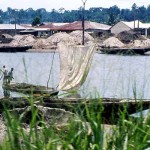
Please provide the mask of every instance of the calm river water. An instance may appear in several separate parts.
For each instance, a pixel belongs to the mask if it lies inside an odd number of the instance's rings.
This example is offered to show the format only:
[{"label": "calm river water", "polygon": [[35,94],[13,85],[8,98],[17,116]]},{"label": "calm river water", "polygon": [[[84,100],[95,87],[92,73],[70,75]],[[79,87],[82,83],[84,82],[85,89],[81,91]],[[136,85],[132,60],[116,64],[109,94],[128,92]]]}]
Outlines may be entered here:
[{"label": "calm river water", "polygon": [[[87,78],[84,84],[80,89],[80,93],[82,97],[86,96],[87,97],[109,97],[128,98],[132,98],[136,96],[138,98],[150,98],[150,56],[147,55],[143,56],[131,56],[111,55],[101,54],[95,53],[91,68]],[[35,53],[0,53],[0,67],[2,68],[3,65],[6,65],[9,71],[12,66],[14,69],[14,74],[15,82],[24,82],[31,83],[39,85],[47,85],[47,81],[48,79],[51,66],[52,66],[52,73],[50,78],[49,87],[55,87],[58,85],[59,79],[60,70],[59,55],[57,52],[55,55],[53,65],[52,64],[53,53]],[[3,96],[3,91],[1,87],[0,90],[0,96]],[[2,80],[0,80],[0,86],[2,85]],[[13,96],[13,93],[10,94]]]}]

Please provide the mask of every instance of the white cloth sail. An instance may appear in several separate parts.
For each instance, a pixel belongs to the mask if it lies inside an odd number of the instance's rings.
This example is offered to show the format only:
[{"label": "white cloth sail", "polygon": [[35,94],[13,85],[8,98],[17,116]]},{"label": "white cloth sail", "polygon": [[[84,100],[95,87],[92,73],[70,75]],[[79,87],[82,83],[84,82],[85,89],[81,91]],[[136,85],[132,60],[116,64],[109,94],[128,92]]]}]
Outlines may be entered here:
[{"label": "white cloth sail", "polygon": [[66,46],[63,45],[59,46],[60,65],[60,79],[58,87],[58,90],[65,91],[67,91],[77,89],[83,84],[86,78],[89,71],[94,53],[95,46],[94,45],[90,46]]}]

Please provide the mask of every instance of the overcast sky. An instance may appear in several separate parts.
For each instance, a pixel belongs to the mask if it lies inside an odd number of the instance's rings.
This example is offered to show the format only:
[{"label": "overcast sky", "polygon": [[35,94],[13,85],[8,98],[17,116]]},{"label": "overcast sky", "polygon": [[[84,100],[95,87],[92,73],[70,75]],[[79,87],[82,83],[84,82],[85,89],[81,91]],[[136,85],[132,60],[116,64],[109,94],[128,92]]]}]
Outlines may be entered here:
[{"label": "overcast sky", "polygon": [[[7,10],[7,7],[10,7],[14,9],[26,9],[32,7],[33,9],[44,8],[48,11],[52,11],[50,10],[55,9],[57,10],[62,7],[66,9],[66,10],[70,10],[77,9],[81,6],[82,6],[82,0],[0,0],[0,9],[5,10],[3,11]],[[131,6],[132,6],[134,2],[135,4],[136,2],[137,6],[142,6],[143,4],[146,8],[149,4],[150,6],[150,0],[87,0],[86,7],[87,9],[91,7],[103,7],[107,8],[111,6],[116,5],[120,8],[131,8]]]}]

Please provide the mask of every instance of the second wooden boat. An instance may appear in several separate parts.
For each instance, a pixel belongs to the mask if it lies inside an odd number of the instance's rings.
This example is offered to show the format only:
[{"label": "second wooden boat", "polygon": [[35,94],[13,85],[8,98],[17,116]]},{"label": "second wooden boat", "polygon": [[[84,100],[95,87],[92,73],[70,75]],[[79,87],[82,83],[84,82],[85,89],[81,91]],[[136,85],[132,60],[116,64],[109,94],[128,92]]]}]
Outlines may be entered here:
[{"label": "second wooden boat", "polygon": [[46,86],[36,85],[25,83],[10,83],[12,84],[2,87],[5,88],[7,90],[8,90],[21,93],[27,94],[31,94],[31,95],[33,94],[37,96],[40,95],[45,95],[50,96],[59,94],[58,93],[58,91],[53,88],[47,88]]}]

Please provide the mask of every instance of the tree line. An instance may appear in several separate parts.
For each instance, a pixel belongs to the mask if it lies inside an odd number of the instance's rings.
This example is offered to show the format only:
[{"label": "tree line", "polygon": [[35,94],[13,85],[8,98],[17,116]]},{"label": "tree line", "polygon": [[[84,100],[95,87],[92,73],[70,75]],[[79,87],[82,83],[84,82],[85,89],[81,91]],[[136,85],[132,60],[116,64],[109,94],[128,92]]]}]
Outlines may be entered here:
[{"label": "tree line", "polygon": [[[52,9],[51,11],[48,11],[44,8],[40,8],[36,10],[32,9],[34,8],[29,8],[25,10],[23,9],[14,9],[10,7],[9,6],[5,12],[1,8],[0,11],[0,23],[9,23],[28,24],[32,24],[38,21],[38,23],[47,22],[66,22],[81,21],[83,17],[82,14],[83,9],[81,6],[79,9],[75,10],[65,10],[64,8],[60,8],[59,10]],[[131,7],[131,9],[121,9],[117,7],[119,6],[114,5],[114,6],[107,8],[99,7],[95,7],[87,9],[84,12],[84,16],[85,20],[93,21],[107,24],[112,25],[120,21],[131,21],[139,19],[140,21],[145,22],[150,22],[150,5],[147,7],[143,6],[137,7],[138,6],[134,3]]]}]

